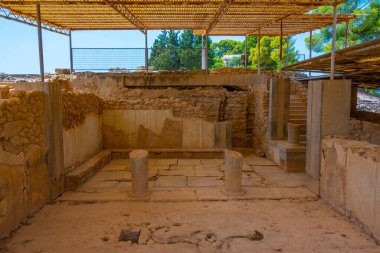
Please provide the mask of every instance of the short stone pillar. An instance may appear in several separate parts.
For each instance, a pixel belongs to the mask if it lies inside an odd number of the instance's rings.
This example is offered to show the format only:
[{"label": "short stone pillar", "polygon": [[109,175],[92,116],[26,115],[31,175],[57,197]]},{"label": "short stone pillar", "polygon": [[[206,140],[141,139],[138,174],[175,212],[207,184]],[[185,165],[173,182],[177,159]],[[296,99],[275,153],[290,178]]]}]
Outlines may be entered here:
[{"label": "short stone pillar", "polygon": [[241,188],[243,159],[243,157],[241,153],[235,151],[227,150],[229,149],[225,150],[225,193],[228,195],[240,195],[245,194],[245,191]]},{"label": "short stone pillar", "polygon": [[299,144],[300,129],[300,125],[299,124],[289,123],[287,124],[288,134],[288,143],[291,144]]},{"label": "short stone pillar", "polygon": [[145,150],[135,150],[129,153],[131,167],[132,189],[131,195],[137,197],[143,197],[149,195],[148,182],[148,152]]},{"label": "short stone pillar", "polygon": [[0,99],[9,99],[9,95],[10,87],[6,85],[0,85]]}]

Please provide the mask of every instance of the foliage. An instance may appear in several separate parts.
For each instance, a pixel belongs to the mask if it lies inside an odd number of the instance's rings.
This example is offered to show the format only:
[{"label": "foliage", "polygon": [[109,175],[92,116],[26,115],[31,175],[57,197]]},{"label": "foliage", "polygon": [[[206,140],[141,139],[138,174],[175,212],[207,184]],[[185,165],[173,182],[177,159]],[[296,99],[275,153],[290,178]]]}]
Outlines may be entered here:
[{"label": "foliage", "polygon": [[[360,17],[349,21],[349,25],[348,46],[359,44],[366,41],[378,38],[380,34],[380,1],[376,0],[370,3],[369,7],[364,9],[358,9],[362,6],[365,5],[366,1],[360,0],[350,0],[337,7],[337,14],[358,14]],[[328,28],[323,28],[317,33],[313,34],[312,41],[312,50],[317,53],[327,53],[331,52],[332,27],[326,27]],[[336,49],[338,50],[345,47],[346,23],[337,24],[337,32]],[[333,7],[329,6],[322,6],[311,13],[326,14],[333,14]],[[305,39],[306,47],[309,49],[310,38],[309,37]]]},{"label": "foliage", "polygon": [[214,64],[210,67],[213,68],[221,68],[225,67],[225,65],[222,59],[220,58],[214,58]]},{"label": "foliage", "polygon": [[227,40],[221,40],[220,42],[211,44],[211,48],[215,53],[216,57],[220,58],[224,55],[230,55],[239,54],[243,54],[244,50],[244,42],[237,41],[229,39],[225,39]]},{"label": "foliage", "polygon": [[[156,69],[163,70],[178,70],[182,69],[191,70],[201,69],[201,63],[202,41],[201,36],[195,36],[191,30],[186,30],[180,33],[180,31],[164,30],[159,35],[155,41],[154,40],[152,51],[150,56],[149,63],[151,65]],[[214,64],[214,52],[210,49],[208,52],[208,63],[210,67]],[[209,47],[212,42],[209,37],[208,41]]]},{"label": "foliage", "polygon": [[[264,36],[260,38],[260,67],[265,70],[276,70],[279,68],[280,40],[279,36],[274,37]],[[287,42],[286,44],[287,37],[283,37],[283,46],[282,51],[283,59],[282,66],[285,66],[286,60],[286,52],[288,49],[288,63],[289,65],[298,61],[299,53],[296,49],[294,45],[295,41],[296,40],[289,38],[289,47],[287,50]],[[257,68],[258,66],[258,46],[250,48],[250,54],[249,59],[252,63],[252,67]]]},{"label": "foliage", "polygon": [[235,67],[243,65],[241,63],[241,57],[235,56],[233,57],[232,57],[229,63],[230,68],[231,67]]}]

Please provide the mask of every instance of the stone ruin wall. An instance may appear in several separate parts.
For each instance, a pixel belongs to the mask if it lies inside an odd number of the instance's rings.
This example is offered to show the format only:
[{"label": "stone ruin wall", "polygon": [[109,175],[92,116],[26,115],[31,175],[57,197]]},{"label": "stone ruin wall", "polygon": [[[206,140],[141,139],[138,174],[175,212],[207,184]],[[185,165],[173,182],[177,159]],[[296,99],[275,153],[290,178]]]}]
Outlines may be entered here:
[{"label": "stone ruin wall", "polygon": [[63,134],[63,143],[65,152],[64,163],[65,173],[66,173],[83,163],[102,150],[102,100],[92,93],[79,93],[74,91],[68,90],[66,85],[63,85],[62,96],[63,125],[64,129]]},{"label": "stone ruin wall", "polygon": [[268,144],[269,136],[269,94],[270,96],[269,87],[269,83],[265,84],[259,85],[253,87],[253,92],[249,94],[250,98],[249,103],[250,114],[253,119],[252,123],[253,143],[253,148],[263,151],[267,156],[269,153],[269,142]]},{"label": "stone ruin wall", "polygon": [[336,137],[327,137],[323,139],[322,148],[320,186],[320,196],[336,210],[361,226],[366,232],[375,237],[378,242],[380,241],[380,202],[377,200],[380,192],[380,145],[376,145],[365,141],[360,141]]},{"label": "stone ruin wall", "polygon": [[63,120],[63,125],[64,129],[70,129],[81,125],[84,123],[86,116],[92,114],[97,115],[101,115],[102,111],[102,100],[94,94],[90,93],[80,93],[72,91],[66,90],[64,89],[62,92]]},{"label": "stone ruin wall", "polygon": [[350,139],[365,141],[375,144],[380,145],[380,123],[374,123],[366,121],[359,120],[354,118],[351,118],[349,125],[350,136],[349,134]]},{"label": "stone ruin wall", "polygon": [[45,204],[50,195],[50,191],[49,174],[47,164],[47,148],[45,137],[44,94],[40,91],[11,91],[9,99],[0,99],[0,238],[4,233],[16,228],[17,224],[28,215],[37,210]]},{"label": "stone ruin wall", "polygon": [[71,87],[75,90],[79,90],[89,92],[93,92],[103,100],[103,110],[172,110],[174,117],[189,118],[193,117],[206,120],[210,122],[227,121],[232,121],[232,145],[236,147],[252,147],[252,132],[248,125],[249,119],[253,119],[248,110],[249,98],[247,91],[228,91],[225,89],[217,86],[190,89],[186,88],[157,88],[153,89],[143,88],[127,88],[121,83],[109,78],[106,83],[98,85],[92,74],[77,78],[71,81]]}]

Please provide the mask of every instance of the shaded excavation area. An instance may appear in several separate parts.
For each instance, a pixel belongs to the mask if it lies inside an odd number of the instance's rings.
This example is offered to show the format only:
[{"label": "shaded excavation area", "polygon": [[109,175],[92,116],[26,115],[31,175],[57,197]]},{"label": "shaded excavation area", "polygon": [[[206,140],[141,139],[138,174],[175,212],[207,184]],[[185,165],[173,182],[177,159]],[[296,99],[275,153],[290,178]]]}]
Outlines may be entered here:
[{"label": "shaded excavation area", "polygon": [[0,252],[22,253],[39,252],[292,252],[380,252],[378,242],[380,233],[379,128],[375,113],[369,118],[356,118],[352,111],[353,86],[349,80],[314,80],[305,85],[291,78],[278,78],[274,73],[256,74],[249,70],[231,69],[227,74],[214,69],[208,76],[203,73],[157,73],[147,76],[138,74],[82,73],[67,75],[47,82],[5,83],[1,86],[0,115],[0,159]]}]

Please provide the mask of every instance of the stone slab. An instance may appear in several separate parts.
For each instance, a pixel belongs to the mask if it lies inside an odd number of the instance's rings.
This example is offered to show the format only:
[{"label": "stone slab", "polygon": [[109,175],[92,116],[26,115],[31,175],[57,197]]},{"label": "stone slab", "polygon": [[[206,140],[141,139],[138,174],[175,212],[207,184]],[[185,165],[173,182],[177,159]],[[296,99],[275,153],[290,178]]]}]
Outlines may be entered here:
[{"label": "stone slab", "polygon": [[194,168],[193,167],[195,166],[189,165],[174,165],[170,166],[170,169],[160,169],[159,171],[159,175],[162,176],[195,176]]},{"label": "stone slab", "polygon": [[210,176],[223,177],[224,175],[223,171],[221,171],[220,167],[216,165],[200,165],[196,166],[195,167],[195,176]]},{"label": "stone slab", "polygon": [[201,165],[201,160],[197,159],[178,159],[178,165]]},{"label": "stone slab", "polygon": [[205,176],[199,176],[195,177],[187,177],[188,186],[191,187],[221,187],[223,184],[219,177]]},{"label": "stone slab", "polygon": [[224,163],[224,159],[201,159],[201,164],[204,165],[223,165]]},{"label": "stone slab", "polygon": [[348,149],[347,154],[347,182],[346,205],[352,216],[356,217],[360,221],[372,231],[374,228],[374,215],[376,194],[376,163],[371,158],[367,159],[357,153],[352,152]]},{"label": "stone slab", "polygon": [[157,166],[166,165],[174,165],[178,163],[177,159],[149,159],[148,163],[150,164],[148,165],[159,165]]},{"label": "stone slab", "polygon": [[168,187],[179,188],[183,188],[187,186],[187,183],[186,176],[159,176],[157,180],[155,186],[156,187]]},{"label": "stone slab", "polygon": [[248,158],[244,159],[247,164],[252,166],[253,165],[270,166],[277,165],[274,162],[266,158],[255,156],[249,156]]}]

